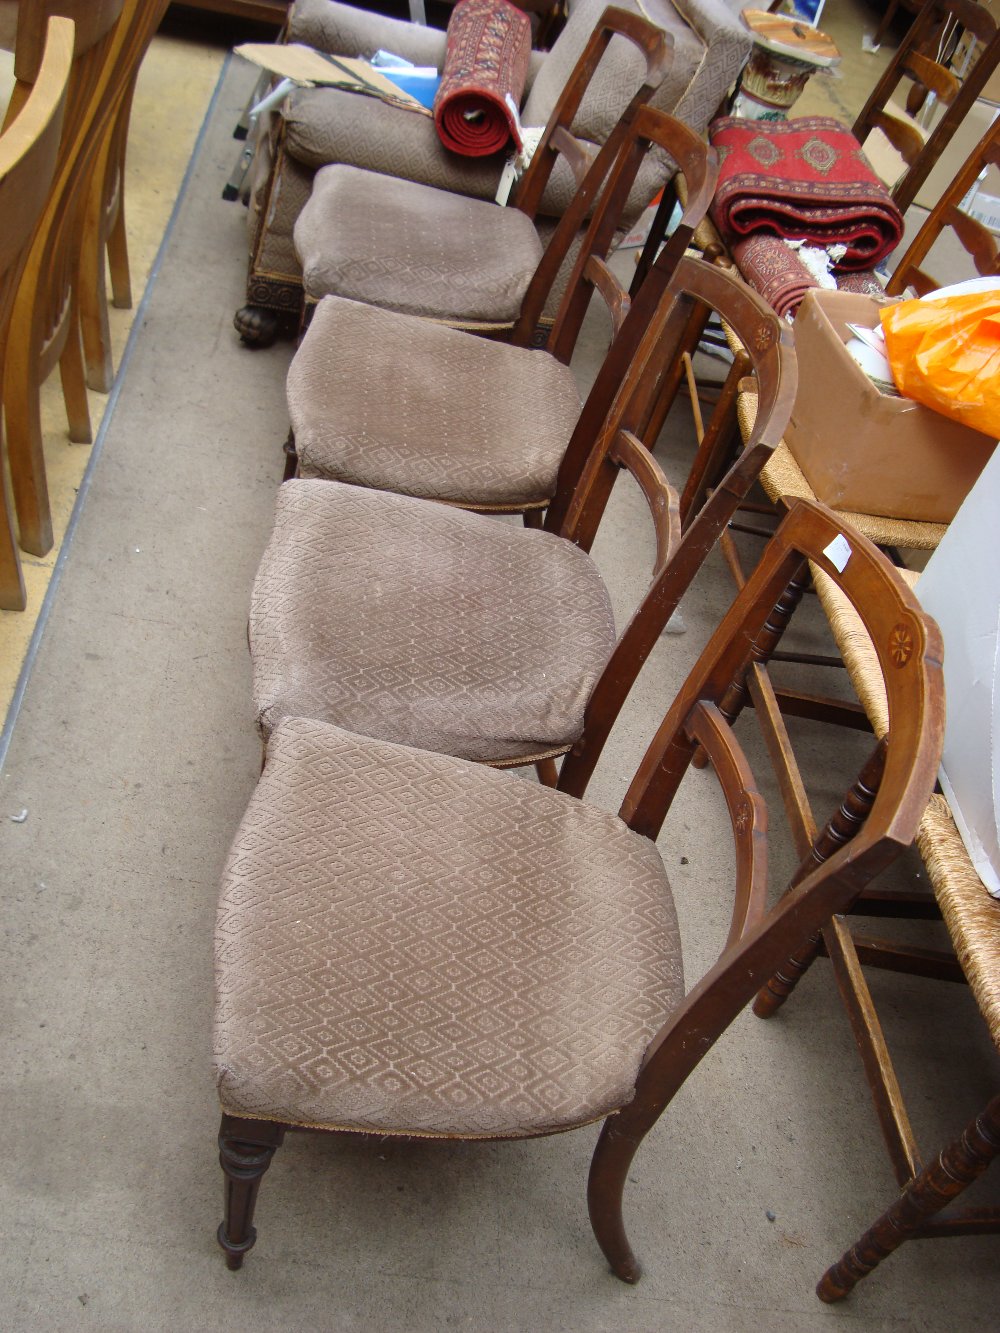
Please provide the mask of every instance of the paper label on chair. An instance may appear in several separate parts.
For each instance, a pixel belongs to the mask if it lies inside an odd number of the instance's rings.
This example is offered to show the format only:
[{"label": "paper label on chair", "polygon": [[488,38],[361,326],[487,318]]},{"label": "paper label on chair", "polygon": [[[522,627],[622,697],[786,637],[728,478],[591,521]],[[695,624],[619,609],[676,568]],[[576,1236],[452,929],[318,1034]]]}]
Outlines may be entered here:
[{"label": "paper label on chair", "polygon": [[823,553],[830,561],[840,574],[844,571],[852,554],[852,549],[844,536],[840,534],[825,548]]}]

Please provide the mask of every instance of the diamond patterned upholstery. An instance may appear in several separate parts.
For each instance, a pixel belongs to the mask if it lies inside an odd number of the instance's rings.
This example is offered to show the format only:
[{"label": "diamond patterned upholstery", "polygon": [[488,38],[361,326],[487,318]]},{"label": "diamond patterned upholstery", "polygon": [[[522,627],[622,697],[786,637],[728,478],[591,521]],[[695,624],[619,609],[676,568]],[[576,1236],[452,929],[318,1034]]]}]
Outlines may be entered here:
[{"label": "diamond patterned upholstery", "polygon": [[282,716],[318,717],[362,734],[482,761],[517,759],[570,745],[581,733],[585,704],[614,646],[613,616],[605,586],[591,558],[565,539],[431,502],[319,480],[292,480],[279,488],[274,529],[254,583],[250,616],[256,719],[266,735]]},{"label": "diamond patterned upholstery", "polygon": [[414,315],[454,322],[513,323],[543,251],[532,221],[519,211],[344,165],[325,167],[315,177],[311,198],[295,224],[294,237],[307,296],[315,300],[332,293]]},{"label": "diamond patterned upholstery", "polygon": [[580,400],[572,370],[547,354],[474,337],[446,327],[335,297],[323,298],[288,372],[287,393],[301,476],[333,478],[359,485],[437,499],[497,506],[547,500],[554,493],[557,470],[580,412]]},{"label": "diamond patterned upholstery", "polygon": [[282,721],[270,740],[268,761],[227,859],[217,918],[215,1064],[222,1108],[231,1114],[313,1126],[424,1135],[523,1136],[584,1124],[627,1103],[647,1043],[683,996],[679,935],[666,873],[654,844],[609,815],[550,789],[480,766],[359,737],[312,719]]}]

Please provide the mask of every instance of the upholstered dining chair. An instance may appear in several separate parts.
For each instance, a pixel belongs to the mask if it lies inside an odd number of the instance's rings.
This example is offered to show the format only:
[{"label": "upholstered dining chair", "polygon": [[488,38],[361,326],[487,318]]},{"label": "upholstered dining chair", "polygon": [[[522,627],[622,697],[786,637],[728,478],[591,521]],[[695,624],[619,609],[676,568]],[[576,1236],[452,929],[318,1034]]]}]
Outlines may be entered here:
[{"label": "upholstered dining chair", "polygon": [[[261,346],[273,341],[281,324],[296,321],[302,306],[301,272],[291,239],[295,220],[308,199],[316,169],[332,163],[344,163],[486,200],[495,198],[504,157],[464,158],[443,149],[431,119],[337,89],[298,89],[278,111],[259,120],[249,202],[250,259],[245,307],[236,313],[235,325],[246,343]],[[673,114],[701,134],[748,57],[751,38],[726,0],[620,0],[621,6],[650,20],[673,37],[674,58],[668,78],[660,85],[653,105]],[[288,39],[334,55],[369,57],[380,47],[399,53],[417,64],[442,66],[446,37],[438,30],[397,22],[334,0],[297,0],[290,12]],[[606,0],[568,0],[568,21],[549,53],[533,53],[522,116],[524,126],[545,125],[604,8]],[[618,43],[583,104],[573,133],[590,152],[602,145],[641,79],[641,58],[625,43]],[[630,226],[667,177],[667,162],[650,160],[634,191],[625,225]],[[548,222],[558,217],[569,195],[562,189],[548,191],[541,209]]]},{"label": "upholstered dining chair", "polygon": [[[29,96],[21,103],[18,114],[0,135],[0,297],[0,444],[3,439],[3,373],[12,305],[33,231],[44,208],[55,173],[74,48],[74,25],[68,18],[52,18],[46,25],[36,78]],[[27,601],[0,454],[0,609],[23,610]]]},{"label": "upholstered dining chair", "polygon": [[[716,156],[701,137],[666,114],[644,105],[632,114],[608,166],[597,160],[590,170],[603,176],[603,187],[579,245],[545,350],[531,348],[552,285],[583,224],[589,191],[581,191],[562,219],[530,283],[509,341],[476,338],[421,318],[331,296],[320,301],[289,370],[287,392],[291,428],[286,476],[321,477],[440,500],[483,511],[522,512],[536,520],[554,495],[559,467],[572,439],[574,457],[584,456],[636,349],[641,333],[712,197],[717,173]],[[657,149],[671,153],[688,187],[684,212],[633,302],[605,260],[632,183],[646,155]],[[587,308],[595,292],[609,310],[613,336],[608,361],[581,415],[579,391],[569,364]],[[373,393],[371,386],[392,380],[392,394]]]},{"label": "upholstered dining chair", "polygon": [[[557,167],[569,166],[568,199],[584,204],[573,212],[582,221],[638,107],[649,100],[670,68],[673,40],[653,24],[620,8],[608,7],[600,18],[548,121],[541,139],[508,207],[343,164],[324,167],[315,176],[310,198],[293,229],[307,306],[333,294],[449,325],[487,333],[512,328],[545,248],[536,226],[540,203]],[[644,69],[633,96],[596,156],[602,170],[587,172],[592,159],[570,132],[586,90],[606,60],[616,35],[632,44],[643,55]]]},{"label": "upholstered dining chair", "polygon": [[[795,393],[794,354],[777,318],[745,285],[697,259],[680,261],[655,318],[650,320],[585,459],[567,456],[543,532],[423,499],[318,479],[292,479],[279,488],[274,528],[254,581],[249,624],[256,719],[265,739],[283,716],[311,716],[364,734],[503,766],[542,763],[545,781],[555,781],[553,758],[574,750],[558,780],[582,791],[616,715],[660,631],[786,427]],[[751,349],[750,378],[760,389],[752,442],[715,486],[710,496],[681,523],[675,495],[642,440],[649,413],[673,359],[674,347],[698,303],[721,313],[743,332]],[[588,552],[620,469],[629,470],[647,499],[656,542],[652,580],[617,643],[605,581]]]},{"label": "upholstered dining chair", "polygon": [[[314,719],[287,717],[275,728],[264,769],[227,858],[217,916],[215,1067],[222,1114],[220,1137],[226,1212],[217,1236],[230,1268],[239,1268],[256,1239],[252,1216],[260,1181],[288,1129],[463,1139],[533,1137],[605,1120],[590,1169],[588,1196],[593,1232],[617,1277],[634,1283],[642,1271],[624,1231],[623,1192],[637,1148],[695,1067],[800,934],[832,915],[909,843],[936,776],[943,720],[939,634],[883,556],[819,506],[799,504],[791,512],[668,709],[615,816],[566,795],[485,767],[354,734]],[[751,677],[775,647],[795,602],[785,594],[807,557],[819,563],[856,604],[876,644],[895,721],[889,739],[877,745],[844,800],[793,859],[789,890],[769,906],[769,834],[779,828],[733,727]],[[716,805],[720,839],[731,829],[735,871],[730,882],[702,886],[732,900],[730,931],[716,961],[695,984],[685,984],[675,910],[656,840],[697,746],[709,754],[729,817]],[[902,625],[910,648],[903,662],[895,652]]]}]

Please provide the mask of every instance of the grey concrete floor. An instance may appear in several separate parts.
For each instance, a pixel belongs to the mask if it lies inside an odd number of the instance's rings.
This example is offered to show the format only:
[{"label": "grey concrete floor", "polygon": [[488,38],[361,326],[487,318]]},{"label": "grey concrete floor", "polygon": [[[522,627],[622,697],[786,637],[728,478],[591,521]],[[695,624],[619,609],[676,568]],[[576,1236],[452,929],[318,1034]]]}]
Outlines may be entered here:
[{"label": "grey concrete floor", "polygon": [[[254,79],[235,65],[228,71],[137,338],[0,778],[0,856],[4,869],[2,999],[5,1033],[0,1327],[7,1329],[664,1329],[816,1328],[835,1320],[866,1329],[995,1329],[1000,1282],[995,1239],[908,1244],[837,1309],[819,1304],[813,1283],[895,1195],[847,1022],[822,962],[775,1023],[742,1016],[689,1081],[638,1156],[627,1201],[630,1230],[646,1274],[634,1289],[612,1279],[589,1233],[583,1190],[595,1129],[522,1144],[433,1145],[290,1137],[264,1183],[258,1210],[259,1244],[240,1275],[227,1272],[214,1240],[223,1198],[214,1142],[218,1117],[209,1064],[212,999],[211,940],[218,871],[259,769],[259,744],[251,724],[245,626],[248,591],[268,529],[286,425],[283,386],[290,348],[248,353],[230,328],[245,272],[244,214],[219,198],[233,161],[231,130]],[[965,990],[884,975],[875,981],[918,1131],[929,1149],[956,1132],[996,1088],[996,1053]],[[694,773],[660,840],[679,903],[689,981],[698,976],[722,941],[729,857],[713,778]],[[711,560],[683,606],[687,633],[664,637],[648,664],[597,775],[592,799],[614,809],[643,742],[731,591],[718,560]],[[635,496],[622,489],[596,550],[622,612],[644,573]],[[670,423],[661,455],[682,476],[689,435]],[[857,760],[857,739],[833,737],[831,763]],[[817,730],[803,738],[819,757],[832,742]],[[818,794],[836,790],[823,761]]]}]

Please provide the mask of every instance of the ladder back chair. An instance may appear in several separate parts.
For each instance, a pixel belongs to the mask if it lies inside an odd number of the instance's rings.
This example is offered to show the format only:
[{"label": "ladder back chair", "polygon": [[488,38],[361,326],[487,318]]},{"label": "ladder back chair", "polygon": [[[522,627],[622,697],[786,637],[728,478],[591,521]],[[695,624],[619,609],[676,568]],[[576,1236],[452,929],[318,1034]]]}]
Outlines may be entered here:
[{"label": "ladder back chair", "polygon": [[[919,190],[1000,61],[1000,30],[987,9],[973,0],[927,0],[856,119],[851,131],[862,145],[874,130],[881,130],[905,163],[905,171],[891,189],[892,198],[903,213],[913,202]],[[926,54],[942,31],[958,24],[978,42],[975,59],[960,81],[953,71]],[[907,110],[918,110],[929,93],[947,109],[929,134],[887,104],[901,85],[907,86]]]},{"label": "ladder back chair", "polygon": [[[307,306],[330,294],[480,332],[504,332],[516,323],[533,274],[543,260],[543,244],[535,225],[541,200],[557,166],[562,168],[578,228],[594,203],[612,161],[637,109],[651,98],[671,66],[673,41],[668,34],[636,15],[610,6],[601,16],[555,108],[509,207],[343,164],[324,167],[316,174],[310,199],[295,223],[295,245],[302,267]],[[645,68],[638,88],[594,160],[570,131],[579,106],[615,35],[633,44],[644,57]]]},{"label": "ladder back chair", "polygon": [[948,228],[966,251],[980,276],[992,276],[1000,272],[1000,255],[996,238],[988,227],[961,209],[961,204],[984,170],[1000,166],[1000,120],[996,120],[987,131],[938,203],[934,207],[898,263],[886,287],[887,295],[906,295],[910,288],[920,297],[935,290],[940,284],[921,267],[941,234]]},{"label": "ladder back chair", "polygon": [[[579,247],[545,349],[532,349],[536,328],[556,276],[579,233],[586,207],[582,192],[567,211],[531,281],[509,342],[477,338],[423,319],[329,296],[319,303],[290,368],[286,387],[291,424],[286,476],[320,477],[443,501],[480,511],[521,512],[537,521],[554,494],[562,457],[577,428],[591,440],[626,372],[626,368],[698,221],[706,214],[717,177],[716,155],[698,135],[665,113],[641,105],[628,122],[607,167],[595,161],[590,172],[604,173],[603,187]],[[633,303],[606,261],[630,189],[645,157],[657,148],[672,155],[689,188],[682,216]],[[579,393],[569,363],[594,292],[609,310],[612,329],[611,364],[581,413]],[[369,385],[391,379],[392,395],[372,394]]]},{"label": "ladder back chair", "polygon": [[[252,1219],[260,1181],[288,1129],[462,1139],[533,1137],[605,1120],[591,1165],[588,1199],[594,1232],[617,1277],[633,1283],[641,1273],[625,1232],[622,1195],[633,1158],[642,1140],[697,1064],[800,937],[842,908],[909,843],[934,782],[943,732],[939,636],[885,557],[850,533],[848,560],[831,560],[846,533],[836,516],[816,505],[796,504],[672,702],[615,817],[557,791],[476,764],[352,734],[317,720],[287,717],[275,728],[263,772],[228,856],[217,915],[215,1065],[223,1115],[219,1139],[226,1211],[217,1235],[229,1268],[238,1269],[257,1238]],[[861,610],[883,666],[895,724],[828,821],[803,845],[789,890],[768,908],[768,805],[733,727],[748,685],[795,607],[786,591],[807,558],[819,563]],[[723,889],[732,903],[729,931],[715,964],[685,992],[675,910],[656,840],[697,746],[710,757],[725,799],[719,832],[731,828],[734,872]],[[291,980],[308,1005],[287,1004]]]},{"label": "ladder back chair", "polygon": [[[873,884],[799,944],[759,992],[753,1008],[759,1018],[770,1018],[785,1004],[817,958],[828,957],[860,1055],[890,1164],[901,1194],[820,1281],[816,1293],[827,1303],[840,1299],[907,1239],[1000,1232],[1000,1209],[987,1207],[949,1207],[1000,1155],[1000,1098],[993,1097],[959,1137],[928,1162],[921,1152],[865,968],[880,968],[953,983],[968,983],[994,1043],[1000,1048],[1000,904],[989,896],[971,862],[943,795],[933,794],[921,816],[915,838],[932,892],[911,894]],[[877,741],[885,740],[896,722],[871,634],[852,603],[822,569],[811,567],[811,577],[855,691]],[[952,951],[884,937],[885,920],[900,917],[944,920],[953,946]],[[857,927],[857,917],[878,918],[883,924],[878,938]],[[912,588],[918,579],[912,571],[898,570],[900,579]]]},{"label": "ladder back chair", "polygon": [[[573,457],[572,442],[543,532],[422,499],[316,479],[292,479],[279,488],[274,529],[254,581],[249,624],[256,720],[265,739],[282,716],[310,716],[360,733],[503,766],[542,763],[545,781],[555,781],[551,759],[575,749],[565,780],[582,792],[612,724],[654,642],[785,428],[795,394],[795,356],[776,316],[742,284],[697,259],[681,260],[631,362],[607,372],[624,376],[601,423],[580,431],[577,442],[590,440],[589,456]],[[645,445],[648,417],[673,359],[675,342],[698,302],[721,312],[741,329],[753,351],[751,370],[761,393],[753,443],[720,480],[709,500],[680,519],[677,498]],[[617,644],[607,585],[589,550],[618,474],[629,470],[647,499],[656,547],[651,582]],[[642,317],[641,296],[627,318]]]},{"label": "ladder back chair", "polygon": [[[10,319],[18,284],[35,226],[44,209],[56,169],[74,46],[74,25],[70,19],[54,18],[47,23],[34,86],[0,136],[0,256],[0,444],[3,438],[3,377]],[[0,455],[0,609],[24,610],[26,594]]]}]

